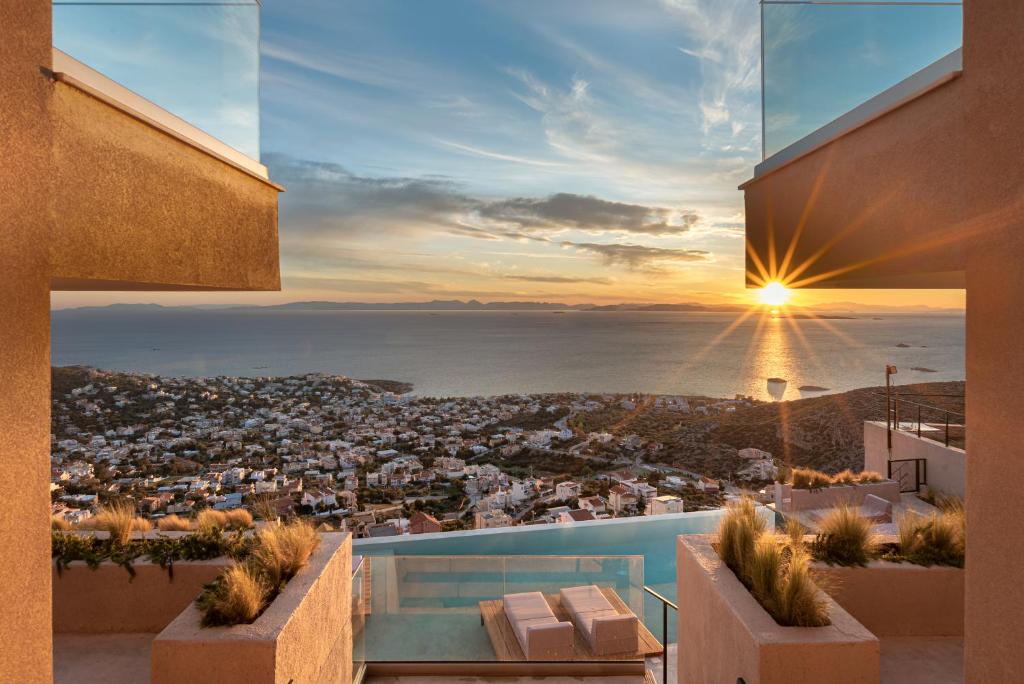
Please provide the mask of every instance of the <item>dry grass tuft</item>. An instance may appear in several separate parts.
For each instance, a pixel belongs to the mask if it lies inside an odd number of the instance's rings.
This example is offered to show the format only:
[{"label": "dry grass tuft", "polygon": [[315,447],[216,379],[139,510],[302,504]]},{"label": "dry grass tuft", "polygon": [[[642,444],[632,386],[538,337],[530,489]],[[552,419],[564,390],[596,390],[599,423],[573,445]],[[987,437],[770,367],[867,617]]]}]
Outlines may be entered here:
[{"label": "dry grass tuft", "polygon": [[130,540],[132,531],[147,532],[152,529],[152,524],[146,519],[135,516],[135,507],[129,502],[119,502],[102,507],[97,514],[80,526],[84,529],[102,530],[108,532],[113,543],[121,545],[127,544]]},{"label": "dry grass tuft", "polygon": [[795,518],[787,518],[785,526],[785,531],[791,545],[802,545],[806,534],[808,534],[808,530],[800,521]]},{"label": "dry grass tuft", "polygon": [[160,531],[190,531],[192,528],[192,523],[189,519],[180,517],[178,515],[172,514],[159,519],[156,525]]},{"label": "dry grass tuft", "polygon": [[321,538],[311,524],[300,519],[287,525],[265,528],[259,531],[252,553],[252,558],[262,571],[270,585],[276,589],[289,580],[308,563],[310,557],[319,545]]},{"label": "dry grass tuft", "polygon": [[798,523],[790,526],[788,544],[783,536],[765,533],[766,525],[752,500],[745,499],[730,505],[719,526],[719,553],[723,561],[732,570],[764,608],[778,623],[787,626],[821,626],[829,624],[827,607],[810,575],[810,557],[803,545],[803,529]]},{"label": "dry grass tuft", "polygon": [[247,509],[239,508],[227,511],[225,515],[229,526],[236,529],[247,529],[251,527],[253,523],[253,516]]},{"label": "dry grass tuft", "polygon": [[253,503],[253,511],[258,518],[265,521],[273,521],[278,519],[278,515],[273,504],[273,498],[268,494],[258,495]]},{"label": "dry grass tuft", "polygon": [[858,482],[862,484],[875,483],[881,482],[886,478],[874,471],[862,471],[858,476]]},{"label": "dry grass tuft", "polygon": [[209,508],[199,511],[196,519],[199,532],[203,534],[208,534],[228,528],[228,518],[225,512]]},{"label": "dry grass tuft", "polygon": [[857,476],[849,469],[845,469],[832,477],[830,481],[834,484],[847,485],[851,485],[857,483]]},{"label": "dry grass tuft", "polygon": [[51,516],[51,529],[58,531],[68,531],[71,529],[71,525],[65,518],[57,516]]},{"label": "dry grass tuft", "polygon": [[253,622],[263,610],[270,597],[270,588],[259,571],[249,564],[234,565],[224,572],[216,581],[213,589],[202,594],[199,601],[200,607],[203,613],[202,626],[245,624]]},{"label": "dry grass tuft", "polygon": [[926,566],[941,565],[960,567],[964,566],[966,544],[966,533],[964,512],[962,507],[926,516],[909,513],[899,519],[898,524],[899,556],[913,563]]},{"label": "dry grass tuft", "polygon": [[872,522],[859,514],[857,509],[844,504],[834,508],[823,517],[818,526],[818,533],[812,546],[813,554],[817,559],[827,563],[846,566],[863,566],[877,554],[878,542],[872,531]]},{"label": "dry grass tuft", "polygon": [[747,565],[754,555],[756,541],[766,530],[766,522],[758,513],[752,499],[744,498],[737,502],[730,503],[720,523],[719,532],[719,553],[724,563],[742,577],[747,577],[749,569]]},{"label": "dry grass tuft", "polygon": [[810,557],[802,547],[791,547],[789,560],[780,582],[777,620],[787,625],[810,627],[817,627],[829,625],[828,606],[820,594],[817,586],[811,576],[809,565]]},{"label": "dry grass tuft", "polygon": [[800,468],[794,468],[791,473],[791,483],[794,488],[799,489],[818,489],[830,486],[832,483],[832,478],[826,474],[812,469]]}]

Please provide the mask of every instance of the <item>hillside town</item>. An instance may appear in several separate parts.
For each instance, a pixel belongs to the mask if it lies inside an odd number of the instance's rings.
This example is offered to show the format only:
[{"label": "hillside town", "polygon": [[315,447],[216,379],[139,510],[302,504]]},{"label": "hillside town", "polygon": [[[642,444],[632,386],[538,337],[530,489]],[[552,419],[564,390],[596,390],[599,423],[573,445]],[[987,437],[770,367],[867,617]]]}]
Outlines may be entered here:
[{"label": "hillside town", "polygon": [[75,367],[54,369],[52,416],[52,504],[54,516],[74,525],[88,519],[105,503],[127,499],[154,521],[166,515],[190,516],[203,509],[269,511],[278,516],[304,515],[363,538],[533,524],[570,524],[612,517],[667,514],[720,506],[736,484],[755,488],[777,477],[779,467],[771,453],[750,446],[733,454],[742,464],[729,481],[662,463],[667,447],[644,428],[622,418],[640,413],[678,419],[718,416],[758,403],[748,399],[721,400],[676,396],[589,394],[524,395],[460,398],[418,398],[402,383],[316,374],[279,378],[169,378]]}]

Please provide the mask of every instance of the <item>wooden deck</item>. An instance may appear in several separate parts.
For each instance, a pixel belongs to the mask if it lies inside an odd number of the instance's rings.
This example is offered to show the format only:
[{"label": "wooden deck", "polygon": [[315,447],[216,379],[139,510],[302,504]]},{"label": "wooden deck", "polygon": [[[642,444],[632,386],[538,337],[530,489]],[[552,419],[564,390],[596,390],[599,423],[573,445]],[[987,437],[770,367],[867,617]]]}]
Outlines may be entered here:
[{"label": "wooden deck", "polygon": [[[502,600],[480,601],[481,622],[485,627],[499,661],[526,661],[525,656],[509,622],[505,615]],[[648,656],[662,655],[663,646],[646,627],[641,620],[638,625],[639,648],[638,652],[596,656],[592,654],[582,635],[578,630],[574,631],[574,653],[573,660],[580,661],[624,660],[641,660]],[[615,609],[621,614],[632,614],[631,610],[612,588],[601,588],[602,592]],[[561,606],[559,594],[544,596],[559,621],[571,621],[568,612]]]}]

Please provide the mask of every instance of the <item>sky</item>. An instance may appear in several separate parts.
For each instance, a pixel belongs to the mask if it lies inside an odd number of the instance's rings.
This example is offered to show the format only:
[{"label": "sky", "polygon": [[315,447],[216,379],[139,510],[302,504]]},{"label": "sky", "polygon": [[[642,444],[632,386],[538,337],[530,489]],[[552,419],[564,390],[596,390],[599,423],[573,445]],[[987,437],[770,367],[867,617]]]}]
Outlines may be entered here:
[{"label": "sky", "polygon": [[[385,302],[472,298],[488,301],[747,303],[753,298],[744,288],[743,197],[737,186],[749,178],[762,153],[759,9],[756,0],[437,0],[264,0],[260,22],[259,141],[255,140],[256,67],[244,57],[255,41],[252,8],[169,8],[178,21],[147,29],[139,15],[92,14],[65,14],[55,18],[55,43],[137,89],[164,86],[150,98],[180,98],[164,106],[188,110],[195,123],[249,151],[257,147],[274,180],[288,189],[281,197],[281,293],[54,293],[54,307],[129,302],[174,304],[269,303],[304,300]],[[831,291],[801,291],[795,300],[806,305],[830,301],[963,307],[962,291]],[[217,54],[222,68],[243,74],[243,79],[216,78],[217,69],[178,69],[157,80],[152,73],[185,45],[199,68]],[[107,39],[82,38],[90,24]],[[95,52],[112,41],[122,49]],[[152,31],[164,33],[160,41],[146,37]]]}]

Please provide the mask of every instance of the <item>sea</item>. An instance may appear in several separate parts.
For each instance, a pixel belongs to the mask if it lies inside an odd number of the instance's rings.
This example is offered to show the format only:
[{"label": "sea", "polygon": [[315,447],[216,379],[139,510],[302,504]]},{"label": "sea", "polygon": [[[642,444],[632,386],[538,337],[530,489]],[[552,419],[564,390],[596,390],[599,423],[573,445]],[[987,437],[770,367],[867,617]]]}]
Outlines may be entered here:
[{"label": "sea", "polygon": [[165,376],[285,376],[320,373],[409,382],[418,396],[448,397],[557,392],[642,393],[720,397],[746,395],[761,399],[793,399],[884,384],[886,364],[896,365],[898,384],[965,379],[964,316],[947,314],[850,314],[805,318],[723,313],[612,311],[332,311],[245,309],[206,310],[183,308],[120,309],[116,307],[53,311],[52,318],[52,365],[85,365],[111,370],[144,372]]}]

